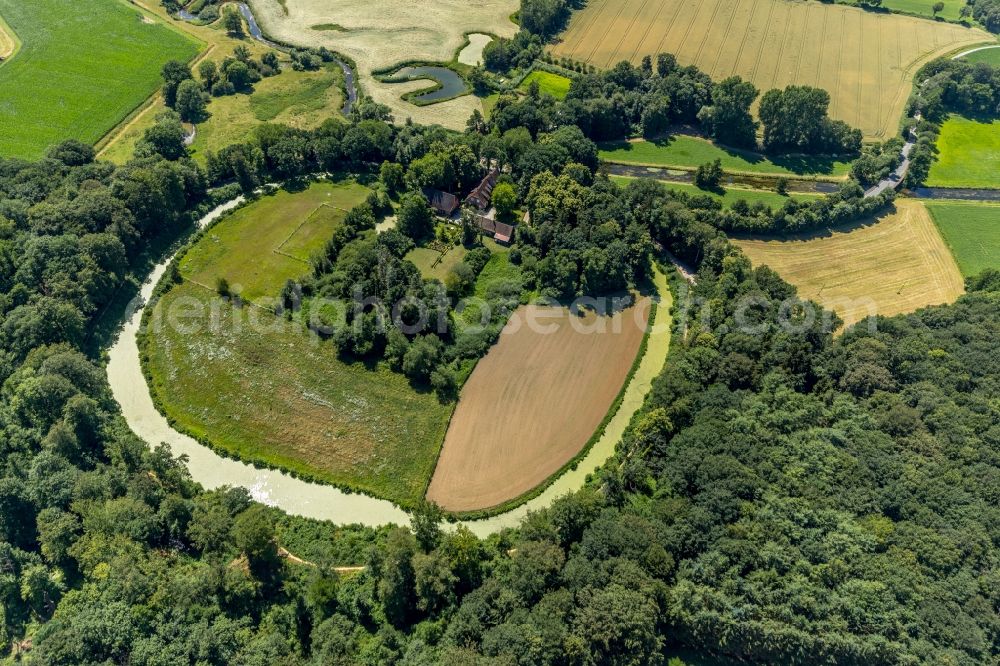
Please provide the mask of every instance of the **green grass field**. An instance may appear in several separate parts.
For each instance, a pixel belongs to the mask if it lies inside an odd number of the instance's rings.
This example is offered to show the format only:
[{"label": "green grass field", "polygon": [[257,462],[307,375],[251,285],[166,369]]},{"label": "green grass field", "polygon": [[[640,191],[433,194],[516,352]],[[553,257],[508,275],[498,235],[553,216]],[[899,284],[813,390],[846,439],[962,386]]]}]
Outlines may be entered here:
[{"label": "green grass field", "polygon": [[[933,8],[937,0],[883,0],[882,7],[893,11],[928,17],[934,17]],[[949,20],[958,20],[960,16],[960,11],[966,4],[965,0],[943,0],[944,8],[937,16]]]},{"label": "green grass field", "polygon": [[68,138],[95,143],[150,96],[160,85],[160,68],[169,59],[188,61],[196,55],[200,47],[195,41],[119,0],[30,0],[0,0],[0,13],[23,45],[18,53],[0,66],[0,156],[33,159],[41,156],[48,147]]},{"label": "green grass field", "polygon": [[953,254],[963,276],[968,277],[976,275],[988,268],[1000,269],[1000,205],[974,202],[959,202],[925,201],[926,206],[929,210],[935,223]]},{"label": "green grass field", "polygon": [[724,170],[734,173],[764,174],[823,179],[842,179],[849,171],[850,163],[830,157],[816,156],[795,156],[767,157],[756,153],[721,147],[705,139],[684,135],[677,135],[655,141],[642,140],[601,144],[600,158],[610,162],[690,169],[721,158]]},{"label": "green grass field", "polygon": [[[171,289],[157,304],[143,351],[151,389],[158,406],[178,429],[243,460],[277,466],[312,479],[356,489],[411,506],[421,497],[432,473],[454,405],[441,405],[433,393],[414,390],[404,376],[383,367],[340,361],[331,342],[321,341],[297,322],[290,322],[254,307],[236,309],[208,289],[187,281]],[[172,312],[184,326],[171,325]],[[207,236],[200,244],[212,244]]]},{"label": "green grass field", "polygon": [[312,253],[322,247],[346,211],[365,200],[369,190],[353,181],[317,182],[301,192],[278,191],[242,208],[206,232],[204,236],[180,261],[181,274],[186,278],[212,290],[220,277],[225,277],[231,289],[250,302],[277,296],[287,280],[300,278],[310,270],[308,260]]},{"label": "green grass field", "polygon": [[963,60],[974,63],[985,63],[994,66],[1000,66],[1000,45],[996,48],[992,48],[974,52],[967,55],[963,56]]},{"label": "green grass field", "polygon": [[519,87],[520,90],[527,91],[532,82],[537,81],[539,85],[540,92],[561,100],[565,98],[570,88],[571,83],[571,79],[561,75],[545,71],[536,70],[531,72],[524,80]]},{"label": "green grass field", "polygon": [[[706,195],[720,200],[727,208],[741,199],[751,204],[763,203],[774,208],[780,208],[789,198],[798,200],[818,197],[820,194],[794,193],[790,196],[785,196],[773,191],[732,187],[724,188],[724,193],[703,190],[692,184],[665,181],[661,181],[664,186],[673,191],[683,192],[690,195]],[[633,178],[618,176],[611,176],[612,180],[623,186],[627,185]]]},{"label": "green grass field", "polygon": [[940,187],[1000,188],[1000,121],[985,123],[958,116],[953,116],[943,123],[937,145],[939,152],[926,181],[927,186]]},{"label": "green grass field", "polygon": [[467,251],[462,245],[449,247],[448,252],[442,253],[435,249],[427,247],[418,247],[410,251],[405,258],[415,264],[423,277],[427,279],[437,279],[444,282],[450,270],[464,259]]},{"label": "green grass field", "polygon": [[[241,94],[212,98],[207,109],[209,117],[197,125],[197,133],[191,149],[192,156],[201,163],[209,151],[216,152],[227,146],[244,140],[251,131],[262,122],[275,122],[302,129],[312,129],[328,118],[343,118],[339,112],[343,104],[343,74],[339,68],[330,63],[318,71],[294,71],[284,59],[282,74],[264,79],[256,84],[252,95]],[[146,130],[154,124],[156,116],[165,109],[161,99],[151,111],[146,113],[123,132],[102,154],[102,158],[121,164],[131,158],[136,145]]]}]

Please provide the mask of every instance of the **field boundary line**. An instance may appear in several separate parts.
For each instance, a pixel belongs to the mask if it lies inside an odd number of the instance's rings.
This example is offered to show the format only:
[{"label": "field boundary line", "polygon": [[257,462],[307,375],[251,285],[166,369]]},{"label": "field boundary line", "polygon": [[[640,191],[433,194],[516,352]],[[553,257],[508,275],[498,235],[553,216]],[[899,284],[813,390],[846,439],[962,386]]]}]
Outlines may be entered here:
[{"label": "field boundary line", "polygon": [[[319,204],[313,209],[305,217],[288,235],[282,242],[277,245],[273,251],[276,252],[282,248],[321,208],[328,207],[345,213],[349,212],[339,207],[324,202]],[[297,262],[302,260],[296,258]]]}]

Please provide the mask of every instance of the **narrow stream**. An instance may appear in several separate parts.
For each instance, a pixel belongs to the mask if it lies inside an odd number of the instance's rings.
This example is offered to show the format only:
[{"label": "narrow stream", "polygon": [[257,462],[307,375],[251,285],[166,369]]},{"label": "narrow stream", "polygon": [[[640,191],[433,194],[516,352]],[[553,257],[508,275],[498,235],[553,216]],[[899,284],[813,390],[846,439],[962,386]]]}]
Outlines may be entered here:
[{"label": "narrow stream", "polygon": [[[334,56],[334,60],[343,72],[345,79],[345,88],[347,95],[342,111],[344,115],[349,116],[358,100],[358,93],[354,71],[348,63]],[[268,40],[264,35],[255,18],[249,5],[245,2],[240,2],[239,10],[246,21],[251,37],[273,48],[281,50],[287,50],[287,48]]]}]

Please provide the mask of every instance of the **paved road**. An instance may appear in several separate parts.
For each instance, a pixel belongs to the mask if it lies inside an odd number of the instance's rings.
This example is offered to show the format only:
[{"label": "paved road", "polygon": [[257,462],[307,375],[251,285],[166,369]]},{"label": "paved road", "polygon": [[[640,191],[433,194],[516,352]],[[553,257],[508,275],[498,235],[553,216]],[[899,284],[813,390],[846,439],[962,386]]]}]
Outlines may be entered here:
[{"label": "paved road", "polygon": [[902,160],[900,164],[889,176],[870,188],[865,193],[865,197],[870,198],[878,196],[882,194],[889,189],[897,189],[902,183],[910,167],[910,161],[909,157],[915,145],[915,131],[911,130],[910,137],[903,147],[901,152]]}]

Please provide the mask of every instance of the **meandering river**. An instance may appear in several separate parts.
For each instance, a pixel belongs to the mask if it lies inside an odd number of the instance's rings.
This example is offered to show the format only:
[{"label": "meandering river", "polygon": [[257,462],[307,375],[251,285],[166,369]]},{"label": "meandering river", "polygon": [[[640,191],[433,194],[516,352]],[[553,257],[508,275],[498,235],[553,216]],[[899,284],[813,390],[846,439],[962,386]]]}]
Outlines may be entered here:
[{"label": "meandering river", "polygon": [[[256,501],[283,509],[288,513],[343,524],[359,524],[374,527],[390,524],[409,524],[409,515],[391,502],[361,494],[348,493],[331,486],[304,481],[277,470],[255,468],[251,465],[224,457],[190,437],[174,430],[155,406],[142,370],[137,338],[144,308],[171,259],[171,255],[153,269],[145,281],[109,354],[107,372],[112,391],[130,428],[150,445],[168,444],[174,455],[184,456],[192,478],[208,489],[229,486],[246,488]],[[517,525],[529,511],[544,508],[557,498],[582,486],[588,475],[597,469],[610,457],[633,415],[643,403],[653,380],[663,368],[670,345],[672,299],[664,274],[657,269],[653,278],[659,304],[651,329],[645,353],[627,388],[621,404],[602,436],[575,468],[561,475],[540,495],[517,508],[491,518],[461,522],[480,537]],[[200,228],[206,226],[242,203],[243,196],[216,208],[197,223]]]}]

